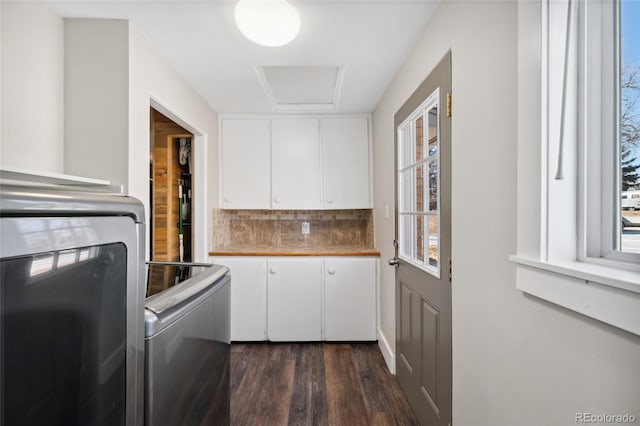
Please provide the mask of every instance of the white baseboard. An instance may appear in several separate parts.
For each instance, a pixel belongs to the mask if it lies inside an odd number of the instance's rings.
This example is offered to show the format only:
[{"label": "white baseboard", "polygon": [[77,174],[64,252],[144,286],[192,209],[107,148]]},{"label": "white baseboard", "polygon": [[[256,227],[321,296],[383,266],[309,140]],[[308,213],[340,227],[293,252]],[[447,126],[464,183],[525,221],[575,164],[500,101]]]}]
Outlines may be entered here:
[{"label": "white baseboard", "polygon": [[388,341],[380,329],[378,329],[377,332],[378,344],[390,372],[395,375],[396,371],[396,361],[395,354],[388,342]]}]

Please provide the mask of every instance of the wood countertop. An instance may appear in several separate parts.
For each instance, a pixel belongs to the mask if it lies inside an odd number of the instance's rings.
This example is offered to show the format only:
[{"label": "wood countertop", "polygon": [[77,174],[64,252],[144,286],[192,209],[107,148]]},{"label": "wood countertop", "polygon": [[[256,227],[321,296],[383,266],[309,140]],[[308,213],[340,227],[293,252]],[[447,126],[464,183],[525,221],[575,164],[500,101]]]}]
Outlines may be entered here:
[{"label": "wood countertop", "polygon": [[369,248],[331,247],[309,248],[303,247],[299,248],[293,247],[285,248],[263,247],[237,247],[231,248],[217,249],[209,252],[209,256],[262,256],[266,257],[285,256],[342,256],[346,257],[353,256],[361,256],[380,257],[380,250]]}]

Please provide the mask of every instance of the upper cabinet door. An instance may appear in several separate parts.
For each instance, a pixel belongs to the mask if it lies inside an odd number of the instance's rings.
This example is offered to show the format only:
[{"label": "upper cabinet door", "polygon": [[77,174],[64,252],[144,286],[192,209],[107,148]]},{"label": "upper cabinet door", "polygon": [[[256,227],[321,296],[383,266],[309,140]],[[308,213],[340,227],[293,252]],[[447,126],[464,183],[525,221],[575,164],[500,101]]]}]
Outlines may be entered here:
[{"label": "upper cabinet door", "polygon": [[276,209],[322,209],[320,145],[317,119],[295,119],[272,119],[271,137],[272,149],[271,155],[272,175],[272,199],[271,208]]},{"label": "upper cabinet door", "polygon": [[342,209],[371,208],[370,170],[368,121],[366,117],[358,117],[354,118],[326,118],[321,120],[321,131],[323,170],[324,209]]},{"label": "upper cabinet door", "polygon": [[221,207],[227,209],[270,209],[270,165],[269,161],[270,153],[270,119],[227,119],[222,121],[221,161],[222,181]]}]

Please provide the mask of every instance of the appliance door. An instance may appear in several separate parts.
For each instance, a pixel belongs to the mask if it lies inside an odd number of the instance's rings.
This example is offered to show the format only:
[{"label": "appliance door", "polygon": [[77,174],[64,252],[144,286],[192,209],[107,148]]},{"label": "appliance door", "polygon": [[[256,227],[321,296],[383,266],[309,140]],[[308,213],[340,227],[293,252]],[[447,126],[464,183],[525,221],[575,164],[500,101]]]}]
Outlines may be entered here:
[{"label": "appliance door", "polygon": [[150,425],[228,425],[230,420],[229,368],[230,342],[230,277],[225,267],[213,266],[176,286],[148,298],[146,303],[145,322],[145,424]]},{"label": "appliance door", "polygon": [[143,237],[134,218],[125,216],[105,217],[0,217],[0,354],[0,418],[4,425],[24,424],[73,425],[135,425],[142,423],[141,396],[143,372],[143,321],[140,254]]}]

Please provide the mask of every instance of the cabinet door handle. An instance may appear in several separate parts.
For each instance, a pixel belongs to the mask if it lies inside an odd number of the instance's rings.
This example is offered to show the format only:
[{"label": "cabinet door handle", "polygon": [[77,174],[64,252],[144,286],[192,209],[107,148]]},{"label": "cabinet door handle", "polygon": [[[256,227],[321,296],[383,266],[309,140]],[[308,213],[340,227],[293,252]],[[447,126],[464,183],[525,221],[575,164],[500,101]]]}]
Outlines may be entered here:
[{"label": "cabinet door handle", "polygon": [[333,202],[333,200],[331,199],[327,199],[327,203],[330,204],[334,203]]},{"label": "cabinet door handle", "polygon": [[275,275],[277,272],[277,268],[275,267],[271,267],[270,269],[270,273],[273,275]]},{"label": "cabinet door handle", "polygon": [[280,201],[279,197],[274,197],[274,203],[280,203]]},{"label": "cabinet door handle", "polygon": [[330,266],[327,270],[327,271],[329,275],[334,275],[335,273],[335,268],[331,267]]},{"label": "cabinet door handle", "polygon": [[231,200],[227,197],[224,197],[224,201],[225,203],[229,203],[230,201]]}]

